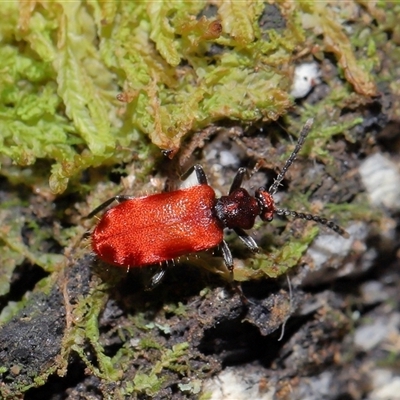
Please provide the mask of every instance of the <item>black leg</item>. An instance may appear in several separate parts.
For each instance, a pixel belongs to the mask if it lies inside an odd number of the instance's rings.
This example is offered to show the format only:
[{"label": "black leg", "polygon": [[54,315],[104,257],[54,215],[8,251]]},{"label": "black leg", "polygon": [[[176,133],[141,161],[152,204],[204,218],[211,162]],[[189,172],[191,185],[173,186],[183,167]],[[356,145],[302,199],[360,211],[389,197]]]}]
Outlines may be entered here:
[{"label": "black leg", "polygon": [[232,282],[233,280],[233,267],[234,269],[233,258],[231,252],[227,243],[223,240],[220,245],[224,261],[230,273],[230,278]]},{"label": "black leg", "polygon": [[164,263],[159,267],[161,269],[153,275],[148,286],[147,285],[146,290],[152,290],[161,282],[165,275],[165,273],[167,269],[167,265],[168,264]]},{"label": "black leg", "polygon": [[208,185],[208,182],[207,177],[202,167],[198,164],[197,164],[192,168],[194,168],[199,184],[203,184]]},{"label": "black leg", "polygon": [[233,258],[230,250],[226,242],[223,240],[220,245],[221,250],[222,250],[224,261],[230,273],[230,276],[231,284],[233,288],[239,295],[243,304],[247,307],[249,305],[249,301],[244,294],[242,290],[242,288],[240,282],[238,282],[234,281],[233,270],[234,269]]},{"label": "black leg", "polygon": [[230,188],[229,193],[230,194],[234,191],[240,188],[242,184],[244,176],[245,176],[247,172],[246,168],[242,168],[239,168],[235,176]]},{"label": "black leg", "polygon": [[254,252],[258,252],[259,249],[257,244],[254,239],[243,230],[240,228],[234,228],[234,230],[239,237],[250,250]]},{"label": "black leg", "polygon": [[197,164],[196,164],[187,171],[181,176],[181,179],[184,180],[187,178],[195,171],[198,183],[207,185],[208,183],[208,181],[205,173],[201,165]]},{"label": "black leg", "polygon": [[134,198],[134,196],[121,195],[117,195],[117,196],[111,198],[106,201],[97,207],[85,217],[87,219],[92,218],[92,217],[106,208],[113,202],[116,201],[119,203],[123,202],[124,201],[129,200]]}]

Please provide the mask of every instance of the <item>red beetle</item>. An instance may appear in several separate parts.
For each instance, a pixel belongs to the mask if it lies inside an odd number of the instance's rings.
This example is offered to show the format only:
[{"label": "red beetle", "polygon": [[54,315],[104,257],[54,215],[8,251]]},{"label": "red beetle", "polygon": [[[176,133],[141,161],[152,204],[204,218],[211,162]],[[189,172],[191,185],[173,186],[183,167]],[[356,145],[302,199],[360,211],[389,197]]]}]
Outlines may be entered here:
[{"label": "red beetle", "polygon": [[246,172],[246,168],[240,168],[235,176],[228,195],[217,198],[212,187],[208,185],[206,176],[201,166],[197,164],[193,167],[199,184],[188,188],[149,196],[137,197],[119,195],[110,199],[95,209],[88,217],[91,217],[115,201],[120,202],[104,214],[92,233],[92,247],[95,254],[103,261],[121,267],[138,267],[164,263],[164,268],[154,280],[158,281],[162,277],[165,267],[165,262],[187,254],[220,247],[226,265],[232,274],[233,268],[233,260],[229,247],[223,239],[223,228],[233,229],[244,243],[253,251],[258,251],[257,243],[244,231],[253,227],[257,216],[267,222],[273,219],[274,214],[315,221],[328,227],[343,236],[348,236],[347,232],[333,222],[319,216],[275,208],[273,197],[291,164],[295,159],[311,127],[313,120],[309,119],[301,131],[297,145],[278,176],[268,190],[263,187],[256,190],[252,197],[241,185]]}]

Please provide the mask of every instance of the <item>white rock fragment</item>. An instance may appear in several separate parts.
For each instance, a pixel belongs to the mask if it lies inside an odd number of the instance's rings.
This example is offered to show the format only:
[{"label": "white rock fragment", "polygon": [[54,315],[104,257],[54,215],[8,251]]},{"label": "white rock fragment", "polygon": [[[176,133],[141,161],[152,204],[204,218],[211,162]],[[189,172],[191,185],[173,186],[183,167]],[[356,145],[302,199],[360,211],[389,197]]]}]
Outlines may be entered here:
[{"label": "white rock fragment", "polygon": [[376,319],[369,324],[362,325],[356,329],[354,336],[354,344],[358,347],[365,351],[369,351],[385,342],[389,341],[391,336],[398,334],[398,327],[400,323],[400,314],[397,313],[388,318],[384,317]]},{"label": "white rock fragment", "polygon": [[353,223],[346,228],[351,238],[345,238],[335,233],[320,234],[314,241],[307,251],[307,255],[311,257],[313,261],[315,269],[318,269],[332,259],[341,260],[349,254],[355,240],[364,240],[366,236],[367,232],[365,225],[361,223]]},{"label": "white rock fragment", "polygon": [[360,176],[369,196],[371,203],[376,206],[383,206],[391,210],[400,210],[400,173],[397,165],[380,153],[376,153],[366,158],[360,166],[359,169]]},{"label": "white rock fragment", "polygon": [[294,76],[291,91],[291,95],[296,98],[302,98],[306,96],[310,92],[312,88],[320,82],[320,70],[318,64],[314,62],[310,62],[301,64],[295,67]]},{"label": "white rock fragment", "polygon": [[244,374],[242,369],[228,368],[217,376],[205,382],[203,389],[203,393],[206,393],[211,396],[206,398],[213,400],[273,400],[275,391],[273,385],[265,392],[260,392],[259,382],[263,375],[251,373]]},{"label": "white rock fragment", "polygon": [[390,296],[389,292],[385,290],[383,283],[378,281],[368,281],[360,286],[360,292],[362,296],[363,303],[370,305],[388,300]]},{"label": "white rock fragment", "polygon": [[348,239],[333,233],[320,234],[308,249],[306,255],[306,259],[310,261],[303,267],[292,281],[293,284],[312,285],[330,282],[340,277],[348,276],[354,273],[361,273],[368,270],[371,266],[376,258],[376,250],[367,248],[365,244],[365,239],[368,233],[368,224],[361,222],[353,222],[345,227],[350,236]]},{"label": "white rock fragment", "polygon": [[375,369],[371,374],[373,381],[373,385],[375,388],[369,395],[367,399],[370,400],[400,400],[400,377],[395,375],[391,371],[382,369]]},{"label": "white rock fragment", "polygon": [[238,164],[238,157],[230,151],[226,150],[222,150],[219,155],[220,155],[220,161],[221,165],[225,167]]}]

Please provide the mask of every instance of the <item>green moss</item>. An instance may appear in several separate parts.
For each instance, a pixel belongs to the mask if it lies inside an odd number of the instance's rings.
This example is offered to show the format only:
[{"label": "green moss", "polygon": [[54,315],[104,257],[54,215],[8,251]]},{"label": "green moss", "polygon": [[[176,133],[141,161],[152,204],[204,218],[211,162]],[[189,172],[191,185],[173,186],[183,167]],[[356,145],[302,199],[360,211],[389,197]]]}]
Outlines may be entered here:
[{"label": "green moss", "polygon": [[129,385],[129,391],[125,394],[136,393],[144,393],[150,396],[154,396],[161,388],[164,379],[158,377],[154,374],[143,374],[139,372],[135,376],[133,383],[134,386]]},{"label": "green moss", "polygon": [[[105,354],[104,348],[99,340],[100,336],[99,329],[99,318],[100,314],[103,309],[108,297],[105,291],[106,285],[98,285],[97,289],[93,289],[87,297],[81,297],[75,307],[70,312],[72,313],[66,317],[74,322],[68,329],[63,341],[63,352],[65,352],[63,359],[66,359],[66,355],[72,351],[76,352],[86,364],[91,373],[108,381],[112,381],[120,379],[122,375],[122,371],[118,369],[114,368],[113,360]],[[84,347],[89,343],[91,345],[95,353],[98,366],[95,366],[88,358]]]},{"label": "green moss", "polygon": [[243,266],[239,265],[235,266],[234,273],[235,280],[242,281],[264,278],[276,278],[285,273],[291,268],[297,266],[302,256],[306,251],[318,233],[320,228],[314,226],[309,226],[304,229],[301,235],[297,237],[291,234],[290,238],[282,243],[278,247],[272,246],[266,250],[262,250],[250,259],[246,260]]},{"label": "green moss", "polygon": [[167,304],[165,304],[163,308],[166,314],[167,313],[172,313],[178,316],[184,316],[187,314],[187,310],[185,305],[181,302],[180,301],[177,305],[173,303]]},{"label": "green moss", "polygon": [[[279,29],[260,26],[259,21],[268,5],[256,0],[246,8],[234,2],[223,3],[218,9],[208,11],[206,2],[142,3],[122,2],[106,3],[54,2],[43,5],[19,7],[19,3],[10,1],[2,12],[8,23],[2,26],[3,43],[0,47],[3,83],[0,98],[2,140],[0,144],[0,152],[31,172],[30,179],[33,183],[38,173],[41,179],[49,178],[50,189],[56,193],[64,192],[70,179],[89,167],[121,162],[130,158],[130,151],[149,152],[140,135],[147,135],[158,147],[177,151],[183,137],[223,118],[247,122],[276,119],[291,106],[289,73],[294,49],[303,44],[306,36],[302,19],[312,21],[314,28],[322,27],[325,40],[322,44],[333,51],[344,65],[344,75],[361,94],[372,94],[373,85],[353,55],[352,48],[342,28],[335,21],[335,9],[321,13],[317,2],[299,2],[299,9],[275,8],[276,19],[284,21]],[[33,168],[38,158],[51,162],[51,177]],[[128,104],[115,100],[122,87]],[[372,55],[374,46],[371,41],[368,47]],[[21,43],[18,47],[14,45],[15,38]],[[196,19],[202,11],[204,16]]]}]

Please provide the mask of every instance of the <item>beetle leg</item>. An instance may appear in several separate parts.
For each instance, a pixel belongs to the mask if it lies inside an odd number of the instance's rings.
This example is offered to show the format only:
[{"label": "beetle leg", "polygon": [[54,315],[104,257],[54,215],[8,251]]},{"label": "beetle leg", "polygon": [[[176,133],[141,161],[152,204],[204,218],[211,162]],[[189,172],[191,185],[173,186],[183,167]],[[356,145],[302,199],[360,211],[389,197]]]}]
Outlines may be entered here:
[{"label": "beetle leg", "polygon": [[250,302],[246,297],[243,292],[240,282],[234,281],[233,270],[234,269],[233,260],[231,252],[227,243],[223,240],[220,245],[223,255],[224,261],[230,273],[230,278],[232,287],[239,295],[243,304],[243,305],[248,306]]},{"label": "beetle leg", "polygon": [[247,172],[247,169],[242,167],[240,168],[239,168],[234,178],[229,191],[229,194],[232,194],[233,192],[241,187],[243,180],[243,179]]},{"label": "beetle leg", "polygon": [[181,176],[181,179],[184,180],[190,176],[193,172],[194,171],[196,175],[197,180],[199,184],[203,184],[208,185],[208,182],[207,177],[202,166],[198,164],[197,164],[193,166]]},{"label": "beetle leg", "polygon": [[239,237],[250,250],[254,252],[258,252],[259,249],[257,244],[254,239],[243,230],[240,228],[234,228],[234,230]]},{"label": "beetle leg", "polygon": [[200,183],[198,184],[203,184],[207,185],[208,183],[207,177],[201,165],[197,164],[192,168],[194,168],[198,182]]},{"label": "beetle leg", "polygon": [[164,263],[160,266],[160,270],[154,274],[151,278],[150,283],[146,289],[147,290],[151,290],[153,289],[161,282],[165,275],[165,273],[167,269],[167,265],[168,264]]},{"label": "beetle leg", "polygon": [[85,218],[86,219],[92,218],[92,217],[106,208],[113,202],[116,201],[120,203],[124,201],[129,200],[134,198],[134,196],[122,195],[117,195],[107,200],[103,203],[101,204],[88,214]]},{"label": "beetle leg", "polygon": [[220,245],[224,261],[230,273],[230,277],[233,282],[233,269],[234,267],[232,254],[229,247],[225,241],[226,240],[223,240]]}]

